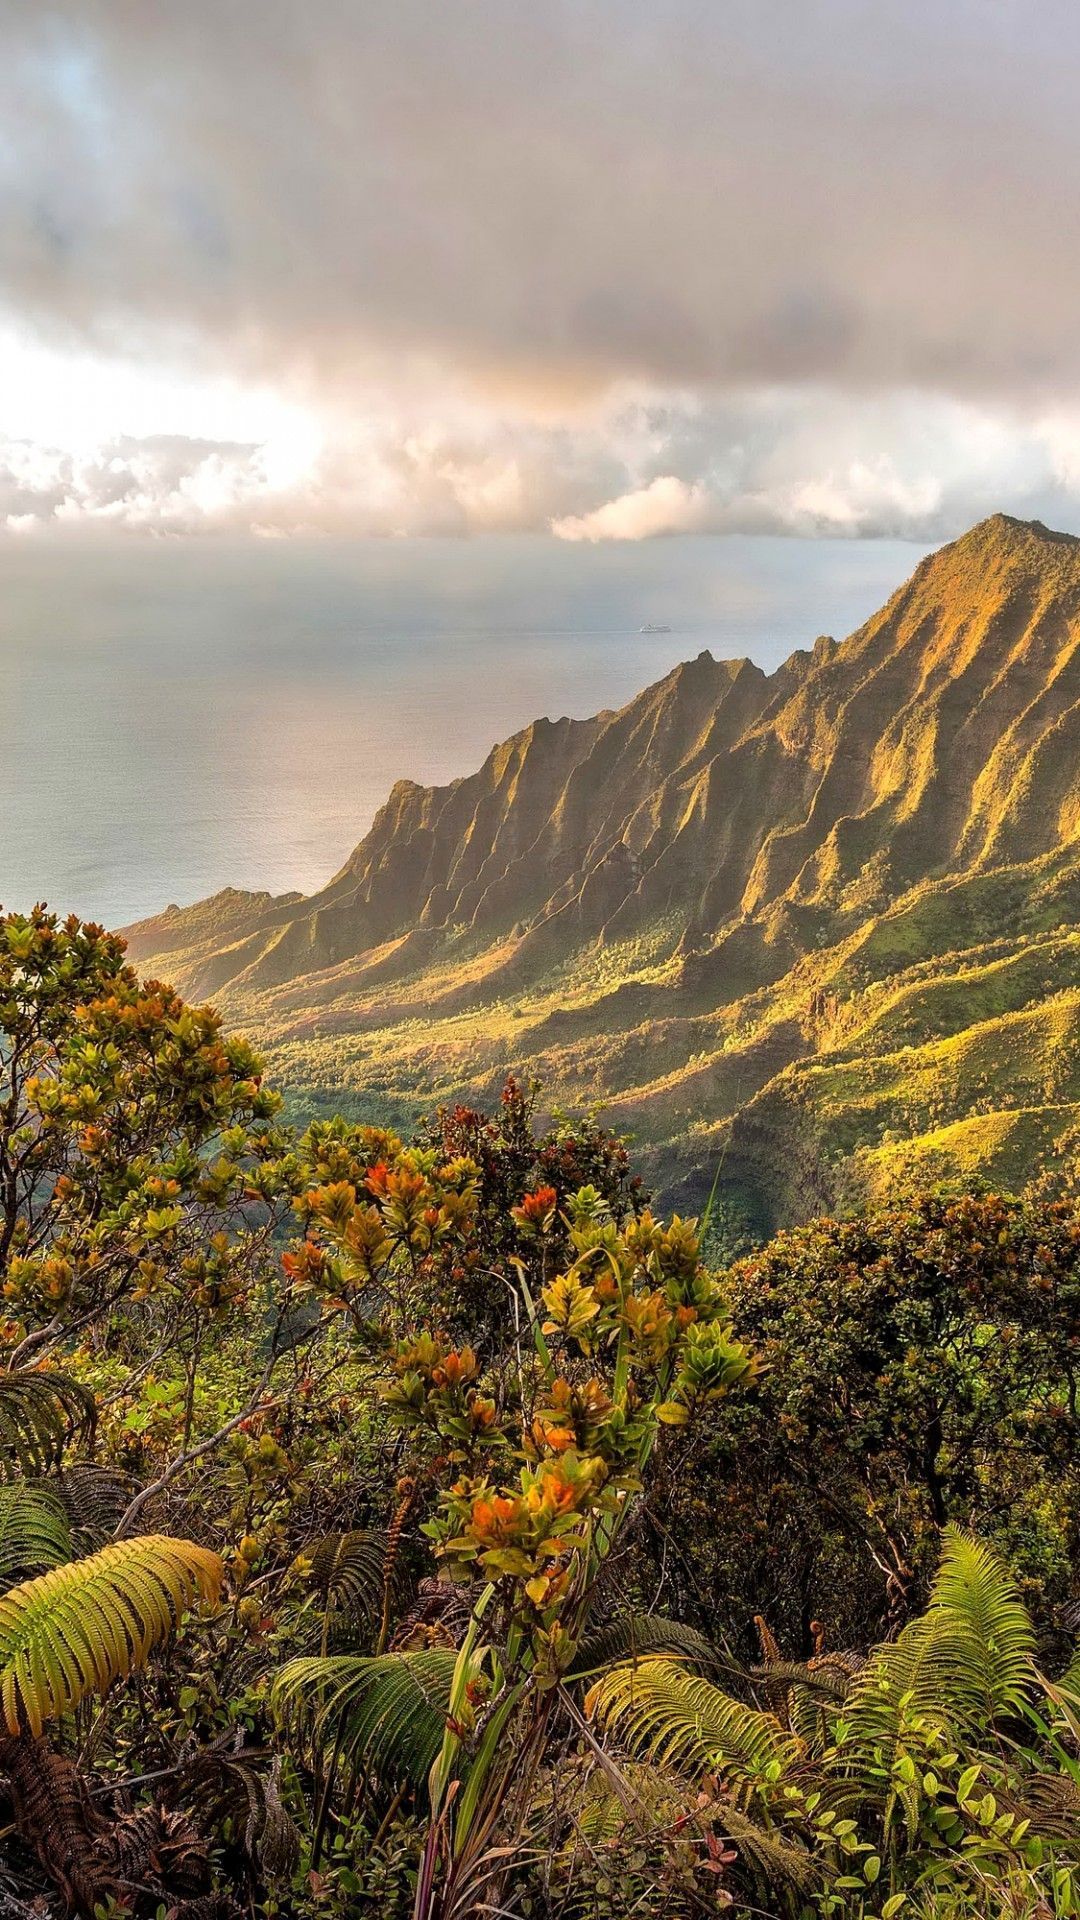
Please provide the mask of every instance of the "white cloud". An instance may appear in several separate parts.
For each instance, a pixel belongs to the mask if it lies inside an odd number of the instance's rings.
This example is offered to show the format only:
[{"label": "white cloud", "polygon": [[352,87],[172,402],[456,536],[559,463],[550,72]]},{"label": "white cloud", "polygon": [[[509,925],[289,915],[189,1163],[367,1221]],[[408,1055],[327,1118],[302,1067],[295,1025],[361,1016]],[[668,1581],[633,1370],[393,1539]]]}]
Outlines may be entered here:
[{"label": "white cloud", "polygon": [[623,494],[586,514],[566,516],[552,520],[551,530],[560,539],[571,541],[641,540],[657,535],[701,530],[709,520],[709,496],[700,484],[688,484],[674,475],[659,475],[645,486]]},{"label": "white cloud", "polygon": [[910,392],[862,402],[820,389],[754,392],[705,402],[692,394],[635,388],[612,396],[607,405],[545,422],[449,394],[426,393],[421,404],[373,392],[369,409],[333,418],[313,416],[293,434],[246,441],[183,433],[125,434],[90,445],[65,446],[12,437],[0,440],[0,526],[21,534],[96,528],[178,535],[207,529],[263,535],[406,535],[536,531],[577,542],[638,541],[667,534],[741,532],[907,537],[925,542],[949,537],[997,507],[1080,527],[1080,415],[1066,408],[1029,418],[1020,407],[983,407]]},{"label": "white cloud", "polygon": [[269,489],[261,448],[162,435],[140,440],[125,438],[79,453],[15,441],[0,442],[0,521],[9,531],[24,534],[45,529],[97,525],[161,532],[186,532],[238,518],[250,522]]}]

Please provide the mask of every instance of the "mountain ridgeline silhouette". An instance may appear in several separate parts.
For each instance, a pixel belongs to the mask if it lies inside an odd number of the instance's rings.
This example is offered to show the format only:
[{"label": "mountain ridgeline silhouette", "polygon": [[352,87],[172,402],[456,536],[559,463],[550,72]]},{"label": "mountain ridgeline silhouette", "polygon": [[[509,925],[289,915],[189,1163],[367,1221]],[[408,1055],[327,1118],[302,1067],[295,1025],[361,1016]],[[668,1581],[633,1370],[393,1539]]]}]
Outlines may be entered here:
[{"label": "mountain ridgeline silhouette", "polygon": [[615,712],[584,720],[539,720],[493,750],[477,773],[436,790],[400,781],[342,870],[314,897],[225,894],[130,929],[134,955],[193,996],[212,997],[269,1050],[276,1073],[309,1105],[331,1095],[365,1113],[410,1111],[436,1097],[488,1095],[505,1066],[535,1067],[553,1100],[606,1099],[612,1120],[638,1133],[660,1186],[693,1204],[722,1158],[729,1212],[755,1232],[911,1173],[1009,1178],[1068,1154],[1080,1081],[1080,540],[998,514],[924,560],[879,613],[841,644],[824,637],[768,675],[749,661],[698,655]]}]

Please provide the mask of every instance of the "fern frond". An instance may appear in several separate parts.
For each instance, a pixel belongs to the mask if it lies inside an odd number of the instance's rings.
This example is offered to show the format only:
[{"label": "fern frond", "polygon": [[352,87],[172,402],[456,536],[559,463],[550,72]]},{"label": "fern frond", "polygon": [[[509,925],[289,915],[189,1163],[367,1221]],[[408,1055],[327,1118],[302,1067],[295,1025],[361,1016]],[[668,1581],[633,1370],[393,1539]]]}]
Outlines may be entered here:
[{"label": "fern frond", "polygon": [[452,1648],[432,1648],[373,1656],[335,1655],[290,1660],[272,1682],[271,1705],[282,1720],[307,1727],[316,1742],[339,1736],[343,1753],[362,1756],[386,1780],[423,1782],[442,1747],[458,1655]]},{"label": "fern frond", "polygon": [[781,1660],[751,1669],[752,1678],[775,1684],[781,1683],[789,1687],[800,1686],[828,1700],[842,1701],[849,1690],[854,1673],[861,1670],[862,1662],[858,1668],[842,1666],[833,1658],[825,1657],[818,1661],[802,1662]]},{"label": "fern frond", "polygon": [[1051,1843],[1065,1843],[1069,1858],[1075,1863],[1080,1855],[1080,1783],[1065,1773],[1036,1772],[1024,1776],[1017,1790],[997,1788],[997,1798],[1018,1818],[1029,1820],[1032,1832]]},{"label": "fern frond", "polygon": [[854,1677],[845,1701],[844,1713],[850,1729],[849,1744],[854,1751],[877,1747],[892,1748],[901,1738],[905,1727],[916,1721],[928,1722],[945,1732],[966,1719],[967,1697],[957,1685],[958,1647],[954,1621],[941,1610],[909,1623],[894,1642],[879,1645],[872,1652],[863,1671]]},{"label": "fern frond", "polygon": [[0,1715],[12,1736],[27,1728],[37,1737],[45,1723],[74,1708],[87,1694],[104,1692],[113,1682],[144,1662],[152,1649],[176,1627],[182,1613],[198,1597],[217,1598],[223,1568],[217,1555],[191,1542],[160,1536],[146,1536],[116,1542],[84,1560],[55,1569],[13,1588],[0,1598]]},{"label": "fern frond", "polygon": [[0,1485],[0,1588],[9,1586],[12,1582],[64,1564],[72,1559],[72,1545],[67,1515],[61,1500],[51,1489],[16,1481]]},{"label": "fern frond", "polygon": [[[578,1796],[580,1801],[574,1828],[593,1849],[618,1840],[624,1833],[629,1845],[640,1845],[641,1838],[697,1826],[701,1832],[715,1827],[724,1831],[752,1872],[806,1894],[821,1881],[821,1869],[802,1845],[767,1830],[727,1800],[707,1801],[698,1809],[688,1805],[685,1784],[679,1773],[641,1762],[619,1763],[618,1784],[599,1769],[594,1770]],[[573,1854],[573,1842],[564,1853]]]},{"label": "fern frond", "polygon": [[138,1483],[120,1470],[94,1462],[77,1460],[57,1474],[53,1486],[64,1506],[73,1535],[79,1536],[82,1551],[103,1546],[112,1538],[120,1521],[138,1489]]},{"label": "fern frond", "polygon": [[655,1654],[677,1655],[698,1670],[712,1674],[722,1670],[727,1663],[705,1636],[685,1624],[660,1616],[631,1611],[615,1616],[583,1636],[567,1676],[580,1679],[613,1665]]},{"label": "fern frond", "polygon": [[96,1422],[96,1406],[93,1395],[82,1385],[59,1374],[27,1369],[0,1375],[0,1480],[42,1477],[60,1466],[65,1450],[74,1440],[91,1438]]},{"label": "fern frond", "polygon": [[783,1722],[797,1738],[808,1754],[818,1756],[829,1743],[831,1736],[831,1722],[838,1703],[834,1695],[814,1691],[798,1680],[789,1685]]},{"label": "fern frond", "polygon": [[569,1818],[571,1833],[563,1854],[572,1856],[579,1837],[593,1847],[609,1843],[624,1829],[633,1829],[638,1834],[666,1828],[687,1815],[686,1781],[673,1769],[668,1771],[647,1762],[621,1759],[617,1764],[598,1765],[593,1761],[579,1762],[574,1772],[568,1761],[539,1782],[533,1806],[538,1823],[549,1829]]},{"label": "fern frond", "polygon": [[[581,1786],[574,1789],[569,1797],[573,1810],[575,1837],[579,1834],[593,1847],[610,1843],[629,1824],[661,1826],[668,1815],[667,1799],[682,1786],[677,1775],[668,1776],[644,1763],[625,1763],[618,1769],[618,1783],[600,1768],[593,1768]],[[542,1808],[544,1816],[551,1818],[551,1791],[549,1786]]]},{"label": "fern frond", "polygon": [[1037,1677],[1033,1659],[1035,1640],[1031,1623],[1007,1571],[992,1549],[955,1529],[947,1531],[941,1566],[927,1612],[904,1629],[895,1643],[878,1647],[849,1689],[845,1709],[856,1745],[896,1745],[907,1727],[920,1720],[964,1737],[993,1729],[998,1720],[1025,1707]]},{"label": "fern frond", "polygon": [[1061,1676],[1061,1680],[1055,1680],[1054,1684],[1064,1693],[1070,1693],[1075,1700],[1080,1702],[1080,1647],[1074,1647],[1068,1666]]},{"label": "fern frond", "polygon": [[464,1589],[451,1586],[436,1579],[426,1578],[419,1582],[416,1600],[399,1622],[389,1651],[407,1651],[437,1644],[446,1647],[460,1647],[469,1629],[472,1610]]},{"label": "fern frond", "polygon": [[654,1656],[634,1665],[617,1666],[595,1683],[587,1696],[586,1711],[620,1735],[634,1751],[644,1752],[661,1764],[673,1764],[697,1773],[721,1770],[753,1784],[772,1766],[787,1767],[799,1754],[798,1742],[786,1733],[774,1716],[745,1705],[670,1660]]},{"label": "fern frond", "polygon": [[310,1583],[320,1595],[327,1608],[345,1608],[361,1614],[374,1612],[381,1603],[387,1551],[387,1533],[376,1530],[358,1530],[344,1533],[331,1533],[320,1539],[310,1551]]},{"label": "fern frond", "polygon": [[957,1637],[955,1684],[988,1727],[1010,1713],[1024,1711],[1035,1680],[1034,1658],[1036,1639],[1033,1626],[1006,1565],[991,1547],[954,1527],[946,1529],[941,1565],[931,1594],[930,1615],[944,1614],[954,1627]]}]

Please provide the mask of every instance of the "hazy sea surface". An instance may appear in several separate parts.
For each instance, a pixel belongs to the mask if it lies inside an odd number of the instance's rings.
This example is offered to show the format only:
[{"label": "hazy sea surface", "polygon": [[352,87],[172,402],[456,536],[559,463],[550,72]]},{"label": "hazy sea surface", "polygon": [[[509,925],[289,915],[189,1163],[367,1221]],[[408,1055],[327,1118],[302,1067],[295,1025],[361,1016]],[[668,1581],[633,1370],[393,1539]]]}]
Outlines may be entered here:
[{"label": "hazy sea surface", "polygon": [[[317,888],[341,864],[397,778],[442,783],[476,768],[492,745],[540,714],[584,716],[623,701],[705,646],[718,656],[748,654],[767,669],[823,631],[841,637],[874,610],[912,569],[922,550],[904,543],[695,538],[588,548],[537,539],[331,543],[144,541],[130,538],[93,544],[10,539],[0,546],[0,903],[23,909],[37,899],[118,926],[174,902],[185,904],[228,884],[276,890]],[[668,634],[640,634],[647,622],[671,626]]]}]

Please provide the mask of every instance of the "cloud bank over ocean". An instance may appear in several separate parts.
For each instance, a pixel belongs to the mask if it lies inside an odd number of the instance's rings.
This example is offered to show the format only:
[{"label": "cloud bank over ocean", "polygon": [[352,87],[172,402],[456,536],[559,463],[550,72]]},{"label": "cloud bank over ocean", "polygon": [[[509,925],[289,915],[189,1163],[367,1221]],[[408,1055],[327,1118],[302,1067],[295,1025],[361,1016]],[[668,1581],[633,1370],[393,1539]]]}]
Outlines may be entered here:
[{"label": "cloud bank over ocean", "polygon": [[1080,524],[1079,145],[1071,82],[1080,52],[1080,14],[1063,0],[858,5],[851,1],[582,0],[526,10],[505,0],[397,0],[392,8],[354,0],[187,0],[59,0],[39,8],[1,4],[0,373],[6,405],[0,455],[0,523],[23,534],[81,525],[178,533],[210,527],[270,535],[538,530],[589,542],[732,530],[944,538],[996,504]]}]

